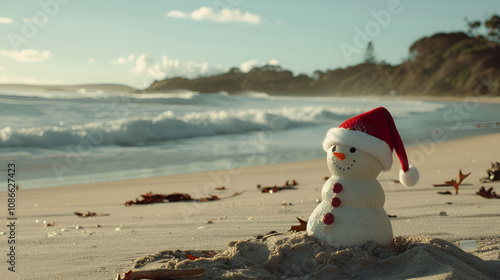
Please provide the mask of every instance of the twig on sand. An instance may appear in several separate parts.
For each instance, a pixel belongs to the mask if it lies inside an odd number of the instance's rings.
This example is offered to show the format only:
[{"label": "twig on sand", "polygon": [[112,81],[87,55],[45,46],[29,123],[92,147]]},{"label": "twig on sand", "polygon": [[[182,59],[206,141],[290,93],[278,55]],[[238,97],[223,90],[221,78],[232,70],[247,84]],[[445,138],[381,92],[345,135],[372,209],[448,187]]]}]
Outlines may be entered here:
[{"label": "twig on sand", "polygon": [[445,181],[445,184],[435,184],[432,186],[436,187],[449,186],[453,186],[455,189],[455,194],[458,194],[459,187],[462,183],[464,179],[468,177],[471,173],[465,174],[462,173],[461,168],[459,171],[459,178],[457,182],[455,179],[453,179],[449,181]]},{"label": "twig on sand", "polygon": [[84,213],[76,212],[74,212],[74,214],[80,217],[84,217],[101,216],[109,216],[109,214],[105,214],[93,212],[92,211],[88,211]]},{"label": "twig on sand", "polygon": [[204,275],[204,268],[194,268],[192,269],[174,269],[176,270],[168,269],[141,270],[136,270],[134,271],[130,270],[125,273],[124,278],[121,277],[119,273],[115,279],[116,280],[131,280],[148,279],[153,280],[178,279],[195,277]]},{"label": "twig on sand", "polygon": [[269,193],[271,194],[278,191],[288,189],[295,189],[295,186],[298,185],[297,181],[295,180],[287,180],[284,185],[280,186],[275,185],[273,186],[262,187],[259,183],[259,185],[257,185],[257,188],[261,190],[261,193]]},{"label": "twig on sand", "polygon": [[442,192],[438,192],[438,194],[449,195],[453,194],[449,191],[440,191]]}]

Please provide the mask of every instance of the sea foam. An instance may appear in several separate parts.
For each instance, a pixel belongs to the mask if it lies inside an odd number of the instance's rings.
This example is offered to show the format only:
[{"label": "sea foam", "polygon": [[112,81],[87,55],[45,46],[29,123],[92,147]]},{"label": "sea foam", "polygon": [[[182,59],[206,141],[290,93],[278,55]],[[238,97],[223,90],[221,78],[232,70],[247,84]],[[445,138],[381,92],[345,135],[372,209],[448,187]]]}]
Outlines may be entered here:
[{"label": "sea foam", "polygon": [[[262,130],[284,130],[307,126],[312,126],[320,124],[333,123],[347,113],[344,109],[331,109],[309,106],[310,107],[270,109],[266,110],[260,109],[234,110],[209,110],[197,112],[179,113],[169,110],[152,117],[126,118],[116,120],[91,122],[68,127],[64,126],[54,126],[22,128],[5,127],[0,130],[0,147],[31,146],[42,147],[77,144],[91,135],[99,135],[99,140],[94,144],[101,145],[120,145],[129,146],[142,145],[151,141],[157,141],[226,134],[239,134]],[[350,114],[355,113],[349,110]]]}]

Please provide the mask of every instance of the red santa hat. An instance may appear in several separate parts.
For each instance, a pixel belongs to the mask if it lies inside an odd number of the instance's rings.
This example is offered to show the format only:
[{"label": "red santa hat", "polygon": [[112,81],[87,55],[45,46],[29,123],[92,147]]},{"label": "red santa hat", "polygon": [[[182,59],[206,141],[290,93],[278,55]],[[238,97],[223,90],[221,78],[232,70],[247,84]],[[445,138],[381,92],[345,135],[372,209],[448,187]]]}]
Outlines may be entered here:
[{"label": "red santa hat", "polygon": [[395,150],[402,166],[399,175],[400,182],[406,186],[413,186],[418,182],[419,176],[417,169],[409,164],[405,149],[393,119],[387,108],[380,107],[359,115],[347,120],[337,127],[329,129],[322,144],[324,150],[327,151],[331,146],[341,144],[346,144],[357,148],[372,155],[380,161],[384,171],[388,171],[392,165],[392,151]]}]

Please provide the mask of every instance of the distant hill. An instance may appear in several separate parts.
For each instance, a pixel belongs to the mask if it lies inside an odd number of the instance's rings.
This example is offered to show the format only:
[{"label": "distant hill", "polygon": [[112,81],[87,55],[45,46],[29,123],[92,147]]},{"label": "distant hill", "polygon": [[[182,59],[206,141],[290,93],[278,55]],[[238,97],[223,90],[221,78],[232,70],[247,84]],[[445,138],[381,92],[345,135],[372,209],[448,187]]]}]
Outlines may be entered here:
[{"label": "distant hill", "polygon": [[345,68],[341,68],[324,72],[316,71],[313,78],[303,75],[294,76],[291,71],[285,70],[278,66],[267,66],[252,69],[249,73],[241,73],[236,67],[228,72],[217,76],[193,79],[177,78],[170,78],[155,82],[144,91],[149,92],[167,91],[183,89],[207,93],[226,91],[230,93],[235,93],[247,91],[260,91],[276,95],[365,95],[369,94],[384,95],[394,94],[401,95],[500,95],[500,44],[490,41],[483,37],[471,37],[462,32],[446,34],[442,33],[420,39],[409,48],[409,59],[400,65],[372,64],[365,63]]}]

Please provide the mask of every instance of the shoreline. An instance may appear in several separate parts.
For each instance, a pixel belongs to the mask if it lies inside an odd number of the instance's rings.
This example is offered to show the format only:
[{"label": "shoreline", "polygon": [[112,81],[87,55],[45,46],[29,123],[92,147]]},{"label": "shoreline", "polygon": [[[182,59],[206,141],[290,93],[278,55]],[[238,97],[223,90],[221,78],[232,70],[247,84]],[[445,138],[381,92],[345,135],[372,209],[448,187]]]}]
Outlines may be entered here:
[{"label": "shoreline", "polygon": [[[229,175],[238,175],[241,171],[239,170],[249,170],[267,168],[283,170],[286,166],[306,165],[312,164],[315,165],[326,160],[323,158],[312,159],[269,164],[238,167],[232,170],[226,169],[222,169],[175,174],[168,175],[147,177],[118,180],[113,180],[97,182],[71,184],[59,186],[27,189],[23,191],[44,190],[56,190],[66,188],[73,188],[77,187],[88,188],[95,188],[103,184],[117,184],[124,183],[128,185],[131,184],[139,184],[141,181],[146,180],[154,182],[160,182],[172,178],[175,180],[179,179],[175,177],[193,176],[196,177],[202,176],[207,177],[207,173],[212,179],[215,177],[210,174]],[[481,138],[489,139],[498,137],[500,141],[500,133],[491,133],[475,136],[469,136],[440,142],[436,141],[425,145],[439,145],[464,141]],[[408,156],[410,157],[412,152],[420,150],[421,146],[407,146]],[[393,170],[395,165],[397,165],[397,158],[393,156],[394,163],[391,171],[384,173],[390,173],[397,178],[395,171]],[[429,148],[422,148],[422,152],[414,153],[417,155],[426,154]],[[223,182],[224,180],[214,179],[214,183]],[[384,172],[380,175],[383,176]]]},{"label": "shoreline", "polygon": [[[25,278],[50,279],[86,278],[93,279],[109,279],[130,269],[134,259],[165,250],[225,250],[229,241],[244,240],[272,231],[285,232],[293,225],[297,225],[296,216],[306,220],[316,206],[325,177],[330,175],[323,158],[305,161],[205,172],[37,189],[20,190],[17,194],[19,208],[18,251],[19,260],[18,274]],[[400,166],[396,158],[392,169],[377,178],[385,190],[385,208],[388,214],[398,216],[391,219],[395,236],[428,236],[454,242],[465,239],[477,240],[479,247],[500,242],[500,216],[498,212],[499,199],[486,199],[474,194],[480,186],[491,187],[500,194],[500,181],[488,184],[479,184],[478,179],[485,177],[491,162],[500,161],[500,150],[493,149],[500,139],[500,134],[489,134],[422,146],[409,147],[406,152],[420,171],[421,179],[415,187],[407,188],[395,182]],[[149,191],[156,193],[187,193],[197,198],[211,194],[228,198],[207,202],[182,202],[124,206],[125,201],[132,200]],[[458,177],[458,169],[471,174],[465,181],[458,195],[439,195],[436,191],[453,190],[452,187],[436,188],[431,186]],[[279,191],[273,194],[261,194],[256,187],[257,183],[265,186],[280,185],[293,178],[299,183],[296,189]],[[498,246],[496,250],[477,252],[478,256],[499,261]],[[74,213],[90,211],[110,215],[85,218],[78,217]],[[52,226],[44,226],[44,221],[56,224]],[[230,198],[235,191],[243,194]],[[223,185],[227,190],[214,190]],[[47,267],[55,268],[47,272]],[[64,262],[65,266],[57,265]]]},{"label": "shoreline", "polygon": [[[190,91],[183,89],[179,89],[163,91],[149,91],[139,90],[126,85],[118,84],[92,84],[70,85],[46,85],[0,84],[0,90],[16,91],[23,90],[63,91],[77,91],[82,90],[94,92],[100,91],[119,92],[136,95],[147,94],[156,94],[169,93],[183,91]],[[474,99],[482,103],[500,103],[500,96],[463,96],[462,94],[452,95],[448,94],[444,95],[413,95],[411,94],[405,95],[338,95],[332,94],[328,95],[323,93],[319,94],[300,95],[298,94],[289,95],[275,94],[271,94],[265,93],[270,96],[274,96],[278,97],[282,96],[299,97],[320,97],[343,98],[376,98],[402,100],[441,101],[445,101],[454,102]],[[237,96],[245,92],[240,92],[242,93],[231,94],[229,95]],[[211,94],[209,93],[199,93],[202,94]]]},{"label": "shoreline", "polygon": [[481,103],[500,103],[500,96],[461,96],[445,95],[441,96],[425,95],[404,95],[400,96],[396,95],[395,96],[385,95],[366,95],[365,98],[377,98],[397,100],[407,100],[424,101],[447,102],[458,102],[471,101]]},{"label": "shoreline", "polygon": [[[224,172],[225,169],[213,169],[215,170],[198,171],[194,172],[180,173],[167,175],[140,177],[129,178],[121,180],[112,179],[112,180],[101,181],[80,183],[73,183],[69,184],[52,186],[48,187],[33,187],[25,190],[51,189],[57,189],[67,187],[71,188],[72,187],[77,186],[92,185],[112,182],[116,182],[134,180],[137,182],[153,178],[165,178],[173,176],[186,176],[191,174],[195,175],[205,173],[211,173]],[[238,167],[237,169],[267,166],[282,165],[305,162],[309,161],[313,161],[324,160],[321,158],[317,158],[313,159],[310,159],[294,161],[290,161],[271,164],[257,165],[246,166]],[[483,134],[475,136],[467,136],[456,139],[455,138],[450,140],[440,141],[439,137],[432,139],[430,143],[434,145],[440,143],[445,143],[451,141],[455,141],[469,138],[485,136],[497,134],[498,133],[491,133],[487,134]],[[409,147],[410,148],[415,147],[415,145],[411,146],[407,146],[407,151]],[[5,190],[0,190],[0,193],[7,191]],[[48,178],[43,178],[43,180],[48,180]],[[31,178],[30,181],[34,181]],[[21,182],[21,186],[23,185]]]},{"label": "shoreline", "polygon": [[[50,132],[41,137],[32,137],[31,135],[29,140],[34,142],[33,146],[28,146],[36,149],[36,145],[40,142],[43,150],[48,152],[46,156],[35,160],[31,166],[29,160],[33,155],[29,154],[24,158],[21,154],[18,159],[19,162],[24,169],[21,168],[20,171],[25,171],[26,176],[25,184],[20,184],[27,189],[42,187],[48,187],[54,185],[62,186],[80,183],[103,181],[119,178],[129,178],[168,174],[177,174],[180,172],[189,172],[214,169],[219,168],[224,168],[226,165],[220,164],[214,167],[210,162],[202,166],[197,166],[193,168],[186,169],[178,166],[176,162],[171,162],[172,168],[164,167],[166,166],[162,158],[154,159],[155,163],[145,166],[138,165],[137,172],[135,172],[135,168],[130,165],[120,168],[111,161],[111,165],[107,165],[102,167],[90,168],[85,169],[85,167],[92,166],[92,162],[87,161],[83,161],[84,164],[77,166],[81,166],[84,168],[72,168],[73,164],[65,164],[65,159],[68,163],[68,157],[75,153],[68,153],[63,154],[59,152],[51,152],[51,148],[49,146],[46,151],[43,147],[45,145],[45,141],[49,142],[54,141],[49,137],[47,137],[53,129],[48,126],[43,131]],[[355,99],[348,97],[344,97],[348,99],[335,99],[329,100],[321,99],[303,98],[307,100],[311,99],[313,104],[336,103],[350,103],[353,108],[358,102],[368,104],[373,103],[373,107],[382,106],[385,104],[408,104],[406,103],[413,104],[421,108],[432,108],[436,106],[441,107],[445,107],[448,109],[442,113],[436,110],[433,111],[436,112],[434,120],[449,123],[456,125],[460,124],[457,118],[461,118],[462,120],[469,119],[473,121],[476,113],[480,113],[476,108],[488,107],[485,112],[494,112],[494,110],[487,110],[490,108],[496,108],[498,103],[487,104],[471,103],[476,101],[475,99],[472,101],[466,101],[462,100],[461,103],[445,101],[432,103],[433,102],[415,101],[388,101],[391,100],[397,100],[398,98],[389,97],[385,100],[376,96],[368,96],[364,98],[377,98],[372,100],[366,99]],[[291,160],[298,160],[321,156],[321,150],[316,150],[314,156],[309,153],[304,153],[294,157],[290,156],[282,158],[278,157],[266,158],[264,162],[285,162]],[[121,144],[116,145],[114,144],[98,145],[97,143],[95,151],[101,149],[104,151],[109,151],[109,148],[114,148],[115,146],[122,150],[122,155],[126,155],[133,149],[128,149],[125,144],[123,150]],[[485,126],[481,129],[480,133],[485,133],[493,131],[499,127],[497,123],[488,121]],[[113,138],[117,137],[119,138],[118,142],[128,141],[121,134],[116,131],[111,130],[107,141],[114,142]],[[54,163],[59,164],[65,173],[61,176],[63,180],[54,180],[54,175],[60,176],[59,174],[53,166]],[[67,126],[61,134],[61,138],[64,139],[72,137],[70,133],[75,133]],[[129,118],[123,126],[131,121],[131,125],[135,128],[139,128],[141,132],[148,129],[143,129],[134,122],[133,118]],[[137,154],[144,154],[144,149],[147,153],[148,149],[154,152],[156,148],[154,142],[150,148],[142,149],[143,151],[138,151]],[[488,119],[491,120],[497,121],[498,119],[494,113],[490,113]],[[60,150],[64,153],[64,145],[58,145],[54,151]],[[469,129],[457,137],[476,132]],[[219,126],[220,120],[215,120],[214,124],[209,126],[210,130],[215,125]],[[106,125],[102,125],[102,128],[97,128],[101,131],[110,129]],[[231,114],[230,119],[238,119],[238,114]],[[158,111],[162,112],[167,109],[163,106],[159,106]],[[162,134],[161,130],[154,129],[153,134]],[[299,103],[302,99],[297,97],[292,103]],[[69,140],[68,145],[72,145],[76,143],[76,140]],[[102,162],[106,162],[106,160],[113,160],[104,155]],[[431,127],[425,127],[426,130],[430,130],[438,126],[435,125]],[[419,137],[423,138],[430,137],[427,135],[423,135],[420,132]],[[406,139],[413,144],[413,141],[418,137]],[[122,125],[118,120],[113,120],[112,123],[118,123],[120,127]],[[10,150],[3,148],[3,153],[7,152],[8,155]],[[73,172],[66,172],[68,165]],[[188,142],[194,139],[196,142],[196,138],[190,138],[186,138]],[[19,126],[17,130],[19,132],[19,128],[30,127],[28,126]],[[67,151],[71,149],[74,150],[74,147],[66,147]],[[321,115],[318,115],[313,118],[319,118],[321,122]],[[255,164],[255,162],[250,161],[246,164]],[[184,161],[184,166],[188,165],[188,161]],[[322,135],[316,137],[323,137],[325,132],[321,132]],[[281,103],[280,99],[271,102],[276,102]],[[241,137],[246,137],[247,133],[245,132]],[[230,130],[238,131],[237,127]],[[252,120],[250,122],[252,125],[256,121]],[[218,100],[219,95],[213,97]],[[278,117],[284,113],[280,111]],[[50,159],[54,153],[54,160]],[[52,121],[57,124],[59,120]],[[15,155],[10,155],[10,157],[16,157],[16,153]],[[427,134],[425,130],[420,130],[424,133]],[[134,141],[130,146],[135,146]],[[310,144],[316,146],[316,142]],[[150,170],[151,174],[145,173]],[[491,128],[486,126],[492,124]],[[198,102],[196,97],[194,102]],[[478,99],[478,103],[483,101]],[[13,134],[16,130],[14,127]],[[231,156],[235,155],[234,151]],[[126,171],[128,168],[131,172]],[[284,101],[285,105],[288,101]],[[424,120],[426,116],[422,116]],[[189,127],[190,131],[193,127]],[[319,131],[315,133],[319,135]],[[239,136],[237,132],[235,136]],[[169,142],[165,142],[165,144],[169,144]],[[65,154],[67,158],[63,158]],[[287,129],[284,129],[285,134]],[[10,125],[8,123],[3,125]],[[148,139],[145,138],[146,143]],[[294,132],[292,129],[290,132]],[[149,146],[147,143],[145,146]],[[35,170],[32,172],[29,170]],[[301,149],[301,147],[296,148]],[[86,153],[81,154],[86,155]]]}]

